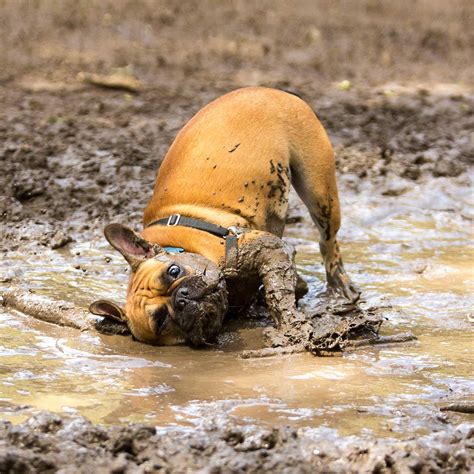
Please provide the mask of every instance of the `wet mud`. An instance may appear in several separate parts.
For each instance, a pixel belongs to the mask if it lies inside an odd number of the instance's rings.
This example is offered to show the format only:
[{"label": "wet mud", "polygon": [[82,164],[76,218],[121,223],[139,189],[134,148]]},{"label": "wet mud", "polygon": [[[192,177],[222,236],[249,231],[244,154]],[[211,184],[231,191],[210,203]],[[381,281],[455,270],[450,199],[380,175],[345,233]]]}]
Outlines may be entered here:
[{"label": "wet mud", "polygon": [[[32,319],[10,308],[0,307],[0,472],[74,471],[145,472],[469,472],[473,470],[472,367],[472,164],[474,159],[473,122],[471,1],[410,3],[409,8],[395,2],[315,2],[268,2],[196,3],[192,9],[172,1],[141,3],[138,7],[66,0],[59,12],[44,2],[5,2],[0,5],[3,20],[0,83],[0,291],[20,290],[15,305],[22,310],[22,293],[66,302],[65,311],[87,307],[97,297],[120,300],[126,295],[127,269],[102,238],[103,227],[113,221],[139,229],[161,159],[178,131],[203,105],[226,92],[249,84],[276,87],[296,92],[314,108],[335,147],[343,218],[340,234],[346,270],[363,291],[362,312],[325,320],[318,296],[324,279],[315,230],[305,208],[292,192],[285,236],[297,250],[296,267],[311,288],[299,307],[312,318],[313,329],[314,353],[343,353],[343,357],[315,358],[302,345],[271,331],[269,314],[259,309],[244,323],[229,321],[215,347],[197,351],[184,346],[161,348],[140,344],[103,321],[100,334]],[[279,195],[288,179],[276,160],[270,192]],[[106,88],[116,70],[129,76],[128,87]],[[347,340],[348,331],[358,332],[361,313],[367,331],[358,344]],[[375,334],[387,345],[362,347]],[[71,316],[69,326],[83,324]]]},{"label": "wet mud", "polygon": [[362,446],[359,441],[349,440],[342,445],[331,439],[320,439],[307,429],[298,430],[287,428],[262,429],[254,426],[216,425],[211,421],[202,430],[186,433],[173,432],[161,433],[151,426],[132,424],[126,427],[109,427],[92,424],[84,418],[62,416],[42,411],[17,425],[0,421],[0,471],[7,473],[55,472],[63,469],[96,472],[190,472],[203,470],[207,472],[242,472],[257,473],[270,471],[308,473],[321,471],[339,473],[382,472],[441,472],[446,473],[469,472],[473,466],[471,454],[474,435],[474,429],[464,424],[449,430],[405,441],[366,441]]},{"label": "wet mud", "polygon": [[[235,470],[306,470],[308,459],[313,469],[347,472],[382,468],[446,472],[470,472],[472,460],[472,440],[463,437],[472,424],[470,388],[472,339],[468,311],[470,306],[468,261],[472,256],[467,247],[469,228],[464,225],[469,214],[467,178],[426,178],[424,182],[406,182],[407,190],[399,196],[387,196],[373,190],[376,184],[369,180],[356,191],[341,176],[343,207],[351,222],[342,235],[349,273],[363,289],[368,311],[375,307],[385,321],[381,337],[411,330],[419,340],[352,352],[346,347],[344,358],[321,358],[283,351],[263,359],[238,359],[238,354],[262,348],[264,337],[247,337],[271,323],[258,311],[247,329],[228,326],[219,346],[201,352],[174,346],[171,352],[130,341],[130,337],[97,337],[71,329],[33,323],[13,312],[2,312],[2,392],[5,400],[32,407],[19,409],[3,401],[0,410],[6,420],[0,450],[6,471],[49,466],[53,470],[72,458],[80,464],[93,458],[106,469],[151,469],[150,462],[173,470],[215,467],[216,472],[235,465]],[[96,297],[124,297],[127,275],[120,257],[102,239],[72,243],[61,249],[32,253],[6,252],[1,286],[18,285],[49,297],[73,301],[84,308]],[[310,293],[300,303],[307,314],[318,314],[317,292],[323,279],[316,232],[306,216],[302,222],[288,227],[287,237],[297,249],[297,268],[310,285]],[[75,421],[87,427],[86,435],[106,432],[101,441],[81,442],[81,448],[60,427],[69,423],[65,418],[56,433],[34,428],[35,422],[26,420],[40,408],[54,409],[60,413],[84,414],[95,422]],[[124,451],[112,447],[116,436],[126,441]],[[127,425],[134,421],[145,425],[145,436],[141,427]],[[141,440],[137,446],[130,439],[134,437]],[[229,430],[231,441],[224,441]],[[15,437],[17,427],[23,434]]]}]

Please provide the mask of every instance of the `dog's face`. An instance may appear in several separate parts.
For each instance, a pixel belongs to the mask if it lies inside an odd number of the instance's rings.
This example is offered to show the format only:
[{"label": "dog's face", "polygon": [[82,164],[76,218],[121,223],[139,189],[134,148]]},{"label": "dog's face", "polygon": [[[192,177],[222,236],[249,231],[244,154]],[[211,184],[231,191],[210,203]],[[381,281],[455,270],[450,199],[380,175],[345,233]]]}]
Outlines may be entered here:
[{"label": "dog's face", "polygon": [[194,345],[200,345],[214,341],[221,327],[227,308],[227,295],[224,277],[219,268],[211,261],[197,254],[185,253],[168,253],[159,246],[148,242],[126,227],[118,224],[110,224],[105,230],[105,236],[112,246],[122,253],[131,266],[132,272],[129,283],[126,304],[124,310],[112,302],[100,300],[90,305],[90,312],[125,322],[135,338],[143,342],[159,345],[173,344],[184,340]]}]

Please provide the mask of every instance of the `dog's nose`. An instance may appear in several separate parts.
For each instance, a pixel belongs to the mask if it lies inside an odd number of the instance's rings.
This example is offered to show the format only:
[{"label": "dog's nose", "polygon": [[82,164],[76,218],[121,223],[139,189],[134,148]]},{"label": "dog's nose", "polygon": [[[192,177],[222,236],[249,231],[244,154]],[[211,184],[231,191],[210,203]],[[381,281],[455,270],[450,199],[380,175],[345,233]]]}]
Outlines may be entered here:
[{"label": "dog's nose", "polygon": [[179,288],[177,292],[175,301],[177,306],[179,309],[183,309],[186,305],[188,301],[187,297],[189,296],[189,292],[187,288],[185,287],[181,287],[183,288]]}]

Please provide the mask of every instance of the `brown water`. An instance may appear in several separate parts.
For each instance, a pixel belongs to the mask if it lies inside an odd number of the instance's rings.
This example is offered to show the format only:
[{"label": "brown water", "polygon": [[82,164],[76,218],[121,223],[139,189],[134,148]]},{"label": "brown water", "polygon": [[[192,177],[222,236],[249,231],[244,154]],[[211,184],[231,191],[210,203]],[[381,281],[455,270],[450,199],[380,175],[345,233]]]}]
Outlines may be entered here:
[{"label": "brown water", "polygon": [[[425,433],[445,425],[439,414],[439,404],[455,396],[470,396],[473,392],[473,333],[469,315],[472,310],[473,268],[472,230],[468,218],[473,212],[469,187],[442,178],[413,188],[401,197],[381,197],[371,188],[344,193],[343,207],[345,218],[341,235],[347,270],[361,287],[368,304],[386,306],[384,334],[412,330],[420,338],[414,343],[365,349],[337,358],[318,358],[305,354],[258,360],[240,360],[236,353],[244,347],[257,347],[261,342],[261,330],[258,326],[225,333],[223,350],[194,350],[187,347],[157,347],[147,346],[123,337],[84,333],[34,320],[19,313],[0,310],[0,414],[13,421],[19,421],[38,408],[61,412],[78,412],[94,421],[107,423],[148,422],[164,428],[179,426],[188,429],[210,421],[232,419],[244,423],[308,426],[340,434],[398,436]],[[21,278],[25,285],[45,294],[71,300],[84,306],[99,297],[123,300],[127,280],[126,265],[101,241],[71,245],[69,250],[41,252],[37,255],[7,257],[2,274]],[[287,237],[297,246],[299,268],[313,286],[304,303],[310,307],[321,284],[322,276],[316,231],[306,223],[288,228]],[[31,409],[17,413],[12,410],[12,404],[30,405]],[[470,415],[457,415],[461,421]]]}]

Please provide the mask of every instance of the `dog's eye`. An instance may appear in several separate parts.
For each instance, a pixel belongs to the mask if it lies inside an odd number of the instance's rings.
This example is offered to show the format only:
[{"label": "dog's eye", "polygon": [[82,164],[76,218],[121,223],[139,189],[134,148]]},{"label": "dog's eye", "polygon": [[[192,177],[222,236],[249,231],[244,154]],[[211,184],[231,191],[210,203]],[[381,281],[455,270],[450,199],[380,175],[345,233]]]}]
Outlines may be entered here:
[{"label": "dog's eye", "polygon": [[175,279],[179,276],[181,272],[181,268],[177,265],[172,265],[168,268],[167,272],[171,277]]}]

